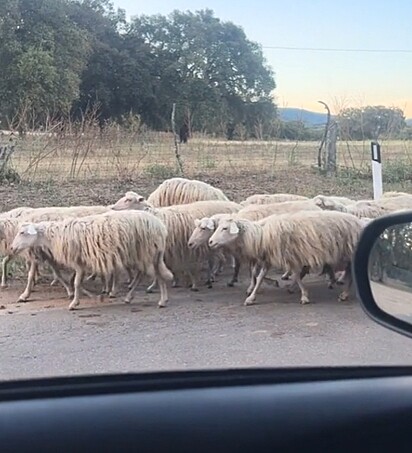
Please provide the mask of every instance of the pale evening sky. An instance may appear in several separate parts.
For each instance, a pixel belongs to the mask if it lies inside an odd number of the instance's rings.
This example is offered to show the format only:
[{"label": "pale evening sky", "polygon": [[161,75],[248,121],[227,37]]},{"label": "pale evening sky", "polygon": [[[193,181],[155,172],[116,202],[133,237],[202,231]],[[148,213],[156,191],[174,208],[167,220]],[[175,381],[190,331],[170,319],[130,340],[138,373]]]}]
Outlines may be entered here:
[{"label": "pale evening sky", "polygon": [[221,1],[215,0],[175,0],[171,2],[164,0],[114,0],[115,6],[125,9],[129,17],[141,14],[169,14],[173,9],[194,11],[207,8],[214,10],[216,16],[223,20],[231,21],[243,27],[249,39],[259,42],[263,46],[278,46],[306,48],[405,50],[410,52],[336,52],[271,49],[263,48],[265,57],[274,70],[276,82],[275,98],[279,106],[298,107],[318,111],[323,111],[317,100],[327,100],[335,111],[342,106],[378,105],[397,106],[403,108],[407,117],[412,117],[412,3],[408,0],[339,0],[335,1],[325,0],[253,0]]}]

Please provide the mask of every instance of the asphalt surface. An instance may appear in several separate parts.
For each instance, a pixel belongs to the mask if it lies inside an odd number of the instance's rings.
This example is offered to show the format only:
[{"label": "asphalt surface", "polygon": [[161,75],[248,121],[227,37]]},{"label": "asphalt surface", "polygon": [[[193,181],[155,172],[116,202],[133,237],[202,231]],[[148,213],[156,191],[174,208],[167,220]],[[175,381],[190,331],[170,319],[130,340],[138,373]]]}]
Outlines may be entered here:
[{"label": "asphalt surface", "polygon": [[68,303],[61,288],[51,288],[46,284],[39,286],[33,296],[33,300],[24,304],[14,302],[22,290],[22,283],[0,292],[0,380],[78,374],[214,368],[308,366],[366,365],[412,365],[412,340],[377,325],[365,315],[355,297],[347,302],[337,302],[338,290],[328,290],[323,279],[309,283],[310,296],[313,303],[303,306],[299,305],[299,294],[289,295],[285,289],[265,285],[258,296],[256,306],[243,307],[246,279],[236,288],[227,288],[223,276],[213,289],[202,287],[200,292],[194,293],[184,289],[171,289],[169,306],[164,309],[157,309],[158,294],[146,294],[143,287],[139,289],[132,305],[125,305],[121,299],[100,301],[83,298],[79,310],[68,312]]}]

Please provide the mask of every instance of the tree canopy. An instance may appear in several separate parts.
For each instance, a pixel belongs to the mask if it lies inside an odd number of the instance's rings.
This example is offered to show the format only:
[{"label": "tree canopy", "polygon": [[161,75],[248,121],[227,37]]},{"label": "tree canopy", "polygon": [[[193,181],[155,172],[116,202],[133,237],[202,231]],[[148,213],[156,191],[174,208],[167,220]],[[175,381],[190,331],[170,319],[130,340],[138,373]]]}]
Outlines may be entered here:
[{"label": "tree canopy", "polygon": [[343,139],[357,140],[372,139],[376,139],[387,136],[397,136],[406,125],[404,113],[400,108],[379,106],[367,106],[363,108],[348,108],[344,109],[339,113],[338,118],[340,126],[341,135]]},{"label": "tree canopy", "polygon": [[115,10],[110,0],[0,0],[0,119],[10,119],[24,112],[31,112],[31,120],[41,124],[46,115],[75,115],[89,107],[98,105],[99,117],[103,123],[107,118],[116,120],[131,112],[140,116],[149,127],[156,129],[168,129],[172,103],[177,103],[177,118],[179,122],[187,122],[192,129],[220,133],[240,125],[247,129],[249,136],[268,135],[277,110],[270,95],[275,88],[274,75],[264,59],[260,46],[248,39],[242,28],[217,18],[211,10],[192,12],[175,11],[169,15],[138,16],[127,22],[123,10]]}]

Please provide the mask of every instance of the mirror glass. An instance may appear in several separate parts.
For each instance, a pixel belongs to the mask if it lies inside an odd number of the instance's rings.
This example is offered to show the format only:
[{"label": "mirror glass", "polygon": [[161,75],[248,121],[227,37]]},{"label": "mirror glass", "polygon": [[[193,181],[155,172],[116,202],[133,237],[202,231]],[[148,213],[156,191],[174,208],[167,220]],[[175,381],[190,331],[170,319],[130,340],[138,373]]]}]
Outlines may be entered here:
[{"label": "mirror glass", "polygon": [[385,230],[376,241],[371,251],[368,272],[373,296],[377,304],[382,310],[391,315],[412,324],[412,223],[402,223],[390,227]]}]

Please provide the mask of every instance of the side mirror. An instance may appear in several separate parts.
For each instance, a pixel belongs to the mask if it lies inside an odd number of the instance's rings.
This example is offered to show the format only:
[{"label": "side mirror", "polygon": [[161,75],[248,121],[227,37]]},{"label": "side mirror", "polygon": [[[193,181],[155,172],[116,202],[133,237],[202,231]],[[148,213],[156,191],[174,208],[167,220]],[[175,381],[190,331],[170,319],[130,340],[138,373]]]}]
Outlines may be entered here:
[{"label": "side mirror", "polygon": [[405,211],[375,219],[367,225],[362,234],[355,254],[353,269],[357,290],[363,309],[373,320],[390,329],[407,336],[412,337],[412,211]]}]

